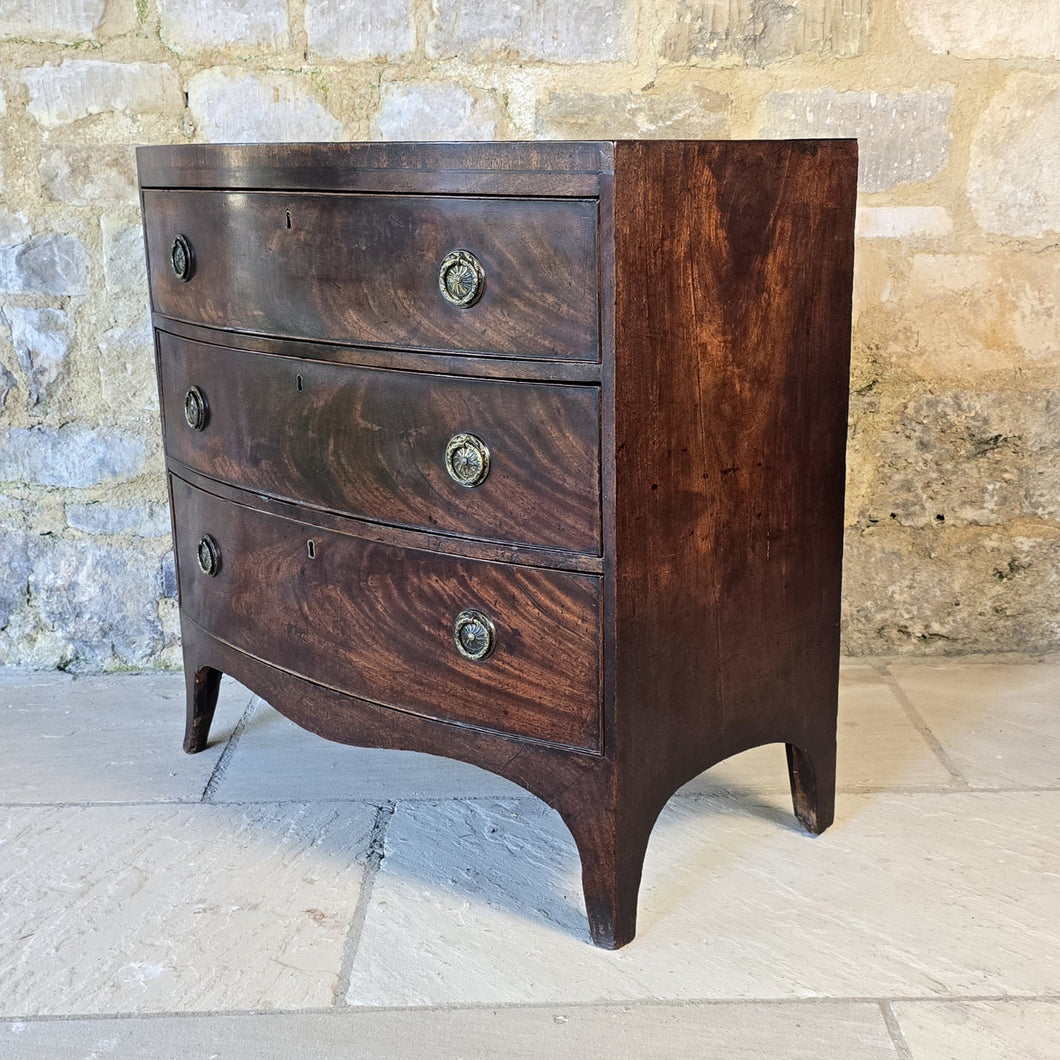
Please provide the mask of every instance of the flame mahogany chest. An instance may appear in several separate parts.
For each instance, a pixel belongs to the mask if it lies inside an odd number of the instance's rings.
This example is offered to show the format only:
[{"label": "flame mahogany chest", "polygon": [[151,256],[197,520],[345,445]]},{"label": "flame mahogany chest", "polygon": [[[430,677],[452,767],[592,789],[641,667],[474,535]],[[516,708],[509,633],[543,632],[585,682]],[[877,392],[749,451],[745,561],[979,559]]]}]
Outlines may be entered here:
[{"label": "flame mahogany chest", "polygon": [[186,751],[205,747],[222,673],[231,674],[299,725],[334,741],[447,755],[504,775],[555,807],[576,839],[592,940],[612,949],[633,939],[642,862],[655,818],[677,788],[725,757],[766,742],[786,743],[795,814],[812,833],[833,820],[843,504],[857,144],[837,141],[439,144],[199,145],[140,148],[138,159],[177,567],[187,694]]}]

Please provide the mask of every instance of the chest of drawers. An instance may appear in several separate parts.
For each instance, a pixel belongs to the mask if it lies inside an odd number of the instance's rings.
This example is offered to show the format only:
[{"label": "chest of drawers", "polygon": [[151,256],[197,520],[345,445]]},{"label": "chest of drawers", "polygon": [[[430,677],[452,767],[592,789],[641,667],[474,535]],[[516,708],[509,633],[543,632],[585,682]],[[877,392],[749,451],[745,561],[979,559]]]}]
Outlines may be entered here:
[{"label": "chest of drawers", "polygon": [[557,809],[580,852],[592,940],[616,948],[633,938],[641,868],[651,828],[668,797],[698,773],[732,754],[768,742],[786,743],[795,814],[814,833],[832,821],[856,147],[852,141],[190,146],[140,148],[138,159],[176,553],[188,701],[185,750],[205,747],[222,672],[232,675],[305,729],[348,744],[424,751],[469,761],[515,781]]}]

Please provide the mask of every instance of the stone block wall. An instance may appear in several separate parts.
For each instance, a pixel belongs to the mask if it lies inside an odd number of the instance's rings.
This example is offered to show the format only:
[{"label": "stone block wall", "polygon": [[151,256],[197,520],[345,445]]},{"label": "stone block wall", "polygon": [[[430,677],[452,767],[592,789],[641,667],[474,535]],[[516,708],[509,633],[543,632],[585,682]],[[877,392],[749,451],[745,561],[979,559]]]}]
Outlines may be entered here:
[{"label": "stone block wall", "polygon": [[862,150],[845,581],[844,647],[851,653],[1043,651],[1060,647],[1060,394],[1060,3],[1048,0],[972,5],[962,0],[375,0],[0,0],[0,663],[88,669],[176,665],[179,647],[133,154],[136,144],[186,141],[386,139],[859,136]]}]

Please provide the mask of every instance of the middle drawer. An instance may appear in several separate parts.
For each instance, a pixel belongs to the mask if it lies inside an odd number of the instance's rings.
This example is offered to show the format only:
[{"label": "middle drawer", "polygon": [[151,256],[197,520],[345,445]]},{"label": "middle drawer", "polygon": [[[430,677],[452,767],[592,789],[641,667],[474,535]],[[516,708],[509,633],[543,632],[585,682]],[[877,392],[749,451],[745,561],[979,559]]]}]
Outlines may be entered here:
[{"label": "middle drawer", "polygon": [[206,345],[158,332],[166,447],[169,456],[200,473],[280,498],[380,522],[507,543],[539,546],[595,555],[600,553],[599,389],[594,386],[514,382],[366,368]]}]

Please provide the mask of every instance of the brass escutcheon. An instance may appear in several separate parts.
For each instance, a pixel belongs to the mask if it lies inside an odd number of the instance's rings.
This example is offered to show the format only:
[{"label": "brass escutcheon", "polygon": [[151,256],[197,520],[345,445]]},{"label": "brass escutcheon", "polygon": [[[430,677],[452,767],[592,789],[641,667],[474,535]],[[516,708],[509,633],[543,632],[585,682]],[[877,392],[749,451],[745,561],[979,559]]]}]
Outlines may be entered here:
[{"label": "brass escutcheon", "polygon": [[476,436],[468,433],[458,433],[451,438],[446,446],[444,459],[446,470],[453,481],[464,487],[471,488],[480,485],[488,476],[490,468],[490,451],[484,442]]},{"label": "brass escutcheon", "polygon": [[172,243],[170,259],[173,270],[177,278],[183,282],[189,281],[194,271],[194,254],[189,240],[182,234],[178,234]]},{"label": "brass escutcheon", "polygon": [[206,427],[208,408],[205,396],[199,388],[193,385],[187,390],[184,401],[184,414],[187,425],[193,430],[201,431]]},{"label": "brass escutcheon", "polygon": [[221,553],[216,541],[208,534],[204,534],[199,543],[197,551],[198,563],[201,571],[205,574],[212,577],[217,575],[221,566]]},{"label": "brass escutcheon", "polygon": [[440,291],[446,300],[457,307],[466,308],[475,304],[482,296],[485,285],[485,274],[481,264],[474,254],[466,250],[454,250],[444,258],[440,266],[438,279]]},{"label": "brass escutcheon", "polygon": [[492,620],[481,611],[470,609],[459,613],[454,621],[453,635],[456,648],[462,656],[472,661],[481,661],[493,653],[496,642],[496,631]]}]

